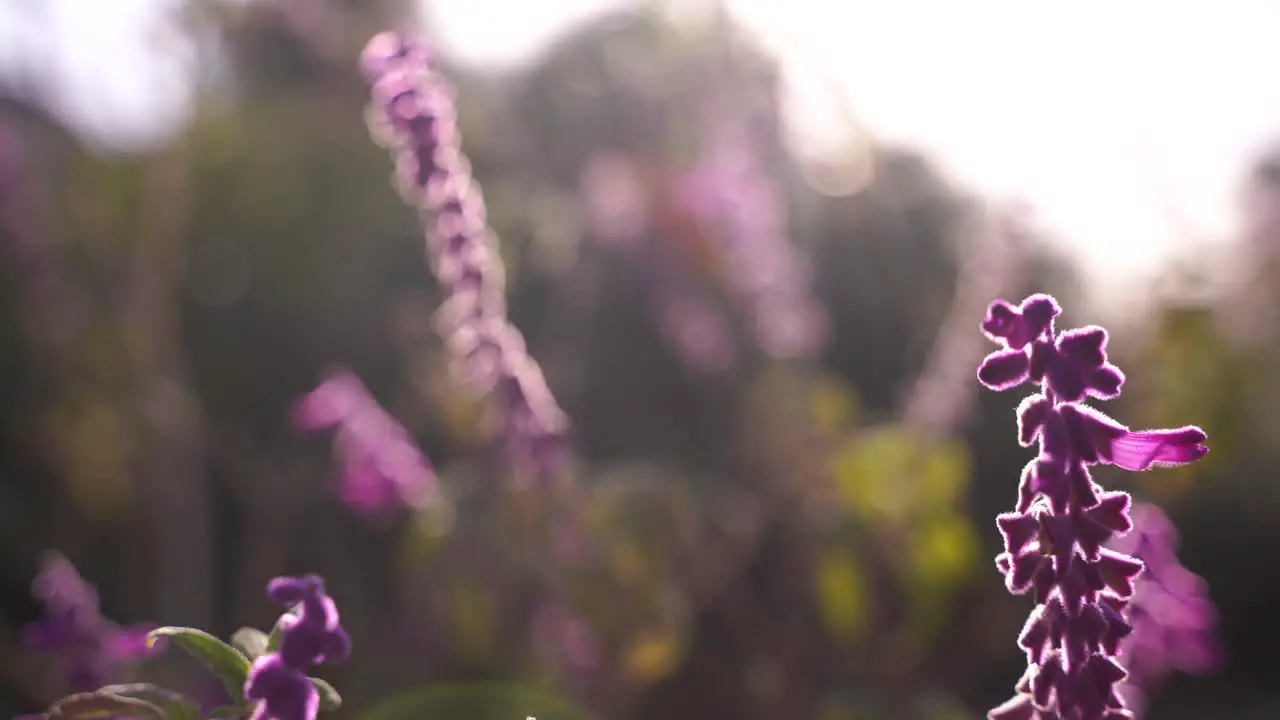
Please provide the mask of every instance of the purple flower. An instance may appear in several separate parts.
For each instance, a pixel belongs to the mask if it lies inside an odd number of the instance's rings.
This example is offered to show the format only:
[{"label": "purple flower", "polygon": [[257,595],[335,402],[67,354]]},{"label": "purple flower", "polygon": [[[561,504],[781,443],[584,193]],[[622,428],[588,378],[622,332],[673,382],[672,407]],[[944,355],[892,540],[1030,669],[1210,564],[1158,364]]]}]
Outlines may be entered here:
[{"label": "purple flower", "polygon": [[599,639],[586,621],[566,607],[557,603],[549,602],[543,604],[535,613],[532,620],[533,645],[536,653],[551,665],[558,666],[570,675],[578,674],[593,669],[600,661],[601,651]]},{"label": "purple flower", "polygon": [[70,562],[59,554],[50,554],[44,560],[42,570],[33,583],[33,593],[45,606],[45,617],[24,626],[23,641],[27,647],[45,654],[54,660],[62,672],[70,692],[89,691],[123,679],[123,673],[129,664],[154,655],[163,648],[147,648],[147,633],[155,626],[143,625],[120,628],[101,616],[96,589],[83,580]]},{"label": "purple flower", "polygon": [[1018,640],[1030,663],[1013,699],[988,713],[989,720],[1121,720],[1132,717],[1117,689],[1127,673],[1119,658],[1120,645],[1134,630],[1124,615],[1144,566],[1142,561],[1105,546],[1111,538],[1131,530],[1130,499],[1126,493],[1105,491],[1091,479],[1087,466],[1104,462],[1132,470],[1191,462],[1206,454],[1204,431],[1194,428],[1132,432],[1105,415],[1081,404],[1085,397],[1108,399],[1118,396],[1125,376],[1106,357],[1107,332],[1096,326],[1054,333],[1054,321],[1062,309],[1051,296],[1032,295],[1016,307],[1004,301],[993,302],[981,327],[985,335],[1004,347],[986,356],[978,371],[978,380],[993,390],[1007,390],[1029,381],[1040,384],[1040,392],[1025,399],[1018,408],[1019,442],[1026,447],[1039,441],[1039,455],[1024,468],[1016,511],[1000,515],[997,521],[1006,549],[995,560],[1012,594],[1031,593],[1037,603]]},{"label": "purple flower", "polygon": [[786,227],[786,207],[754,155],[746,127],[729,123],[720,128],[699,168],[686,179],[682,193],[684,201],[695,213],[717,223],[725,281],[747,317],[759,347],[770,357],[784,359],[811,357],[824,345],[829,327],[825,310],[810,292],[811,271],[805,258],[789,239]]},{"label": "purple flower", "polygon": [[294,410],[294,423],[303,430],[336,429],[334,451],[341,472],[338,493],[339,498],[350,507],[362,513],[375,516],[395,507],[423,508],[439,501],[439,487],[433,467],[400,424],[379,406],[354,373],[342,368],[331,372],[319,386],[300,400]]},{"label": "purple flower", "polygon": [[[730,371],[738,361],[738,349],[733,329],[725,316],[702,291],[688,265],[679,261],[680,251],[665,253],[655,238],[665,237],[679,244],[688,225],[677,220],[684,215],[671,212],[668,193],[656,193],[653,199],[638,170],[626,156],[607,154],[593,158],[584,174],[581,186],[593,236],[610,250],[624,256],[628,267],[641,269],[656,327],[668,347],[687,371],[700,376],[716,376]],[[689,245],[700,246],[699,240]]]},{"label": "purple flower", "polygon": [[662,292],[655,293],[653,299],[658,316],[659,327],[669,346],[687,369],[699,375],[712,376],[721,374],[731,369],[738,359],[732,331],[726,319],[694,292],[682,292],[679,286],[673,283]]},{"label": "purple flower", "polygon": [[1222,660],[1222,651],[1216,636],[1217,610],[1209,598],[1204,580],[1183,567],[1176,556],[1178,534],[1172,523],[1158,507],[1144,503],[1135,505],[1132,511],[1134,530],[1123,537],[1114,538],[1107,544],[1111,549],[1136,557],[1145,564],[1144,572],[1137,578],[1126,616],[1134,631],[1121,643],[1120,654],[1129,676],[1121,687],[1121,693],[1132,708],[1140,707],[1145,698],[1166,675],[1175,670],[1193,674],[1206,674],[1216,669]]},{"label": "purple flower", "polygon": [[247,700],[258,701],[250,720],[315,720],[319,707],[319,694],[306,674],[313,666],[328,662],[341,662],[350,655],[350,639],[341,626],[336,604],[325,592],[322,578],[312,575],[300,578],[278,577],[269,582],[267,594],[272,601],[293,609],[280,619],[281,637],[278,651],[262,655],[253,663],[245,683],[244,695]]},{"label": "purple flower", "polygon": [[625,154],[604,152],[593,156],[584,169],[580,181],[580,196],[591,237],[605,246],[632,254],[642,249],[648,227],[650,210],[647,190],[634,163]]},{"label": "purple flower", "polygon": [[422,209],[432,220],[428,241],[428,260],[446,295],[437,317],[437,325],[466,380],[478,392],[491,394],[497,402],[508,448],[521,465],[539,472],[548,472],[559,458],[568,420],[547,388],[540,366],[527,354],[521,333],[507,320],[504,270],[492,230],[488,227],[484,200],[460,146],[452,87],[439,72],[434,58],[423,43],[389,32],[374,36],[362,54],[362,69],[373,89],[369,117],[373,138],[393,151],[400,190],[406,201]]}]

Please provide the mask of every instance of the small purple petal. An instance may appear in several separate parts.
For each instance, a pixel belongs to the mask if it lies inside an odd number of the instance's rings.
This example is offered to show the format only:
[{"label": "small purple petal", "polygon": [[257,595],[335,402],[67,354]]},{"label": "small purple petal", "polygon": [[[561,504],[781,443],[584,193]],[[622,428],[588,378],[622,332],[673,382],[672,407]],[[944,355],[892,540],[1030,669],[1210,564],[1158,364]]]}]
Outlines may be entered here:
[{"label": "small purple petal", "polygon": [[1025,300],[1019,309],[1002,300],[994,301],[989,307],[981,327],[984,334],[991,340],[1002,344],[1011,349],[1021,349],[1050,330],[1054,318],[1060,311],[1056,301],[1047,295],[1033,295]]},{"label": "small purple petal", "polygon": [[997,517],[997,524],[1005,540],[1005,547],[1007,552],[1017,554],[1029,543],[1034,540],[1039,529],[1039,523],[1033,515],[1021,513],[1004,513]]},{"label": "small purple petal", "polygon": [[1208,451],[1204,443],[1208,436],[1199,427],[1188,426],[1176,429],[1130,432],[1112,441],[1111,445],[1104,454],[1108,462],[1131,471],[1141,471],[1157,466],[1172,466],[1190,463],[1203,457]]},{"label": "small purple petal", "polygon": [[1029,359],[1026,353],[1020,350],[1004,350],[991,353],[983,361],[979,368],[977,377],[984,385],[993,390],[1000,391],[1011,389],[1027,380],[1029,368]]},{"label": "small purple petal", "polygon": [[1062,309],[1055,298],[1047,294],[1039,293],[1027,297],[1021,305],[1021,313],[1034,338],[1050,331],[1054,320],[1060,314]]},{"label": "small purple petal", "polygon": [[1134,526],[1130,517],[1131,497],[1125,492],[1108,492],[1100,495],[1098,503],[1085,511],[1086,518],[1114,533],[1126,533]]},{"label": "small purple petal", "polygon": [[1069,330],[1062,333],[1057,340],[1057,347],[1062,356],[1073,365],[1082,370],[1099,368],[1106,363],[1107,358],[1105,350],[1108,338],[1106,330],[1097,326],[1087,326],[1081,328]]},{"label": "small purple petal", "polygon": [[1120,598],[1128,598],[1133,595],[1135,578],[1142,572],[1144,565],[1141,561],[1135,558],[1103,549],[1096,567],[1106,586]]},{"label": "small purple petal", "polygon": [[1033,394],[1024,399],[1019,405],[1017,413],[1019,436],[1019,443],[1025,447],[1031,446],[1039,435],[1042,428],[1049,414],[1052,410],[1052,404],[1043,394]]},{"label": "small purple petal", "polygon": [[1113,365],[1105,365],[1089,373],[1086,379],[1087,392],[1090,396],[1104,400],[1114,399],[1120,395],[1122,387],[1125,381],[1125,375],[1119,368]]},{"label": "small purple petal", "polygon": [[317,576],[307,576],[305,577],[278,577],[271,580],[268,585],[267,592],[267,597],[278,605],[292,606],[301,602],[315,590],[314,580],[318,580]]}]

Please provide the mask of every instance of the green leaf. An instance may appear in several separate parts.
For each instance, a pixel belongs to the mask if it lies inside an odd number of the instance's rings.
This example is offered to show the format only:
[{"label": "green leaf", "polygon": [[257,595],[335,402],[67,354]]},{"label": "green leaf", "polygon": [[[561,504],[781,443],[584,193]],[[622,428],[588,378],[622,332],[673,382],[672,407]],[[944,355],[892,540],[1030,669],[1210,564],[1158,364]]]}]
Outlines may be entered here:
[{"label": "green leaf", "polygon": [[265,651],[269,653],[278,651],[282,635],[282,622],[287,618],[294,617],[299,611],[297,605],[293,609],[283,614],[273,627],[270,633],[267,637],[267,641]]},{"label": "green leaf", "polygon": [[591,720],[591,716],[568,699],[534,686],[502,683],[466,684],[438,685],[392,697],[359,716],[359,720],[456,720],[461,717],[470,720],[520,720],[532,716],[540,720]]},{"label": "green leaf", "polygon": [[106,686],[97,691],[104,693],[147,702],[161,709],[166,720],[202,720],[200,709],[196,703],[180,693],[149,683],[131,683]]},{"label": "green leaf", "polygon": [[223,684],[232,698],[242,698],[246,678],[251,664],[248,658],[237,649],[208,633],[192,628],[169,626],[153,630],[148,636],[148,645],[153,645],[160,637],[167,637],[206,666]]},{"label": "green leaf", "polygon": [[326,711],[333,711],[340,707],[342,703],[342,697],[335,688],[326,681],[320,678],[311,677],[310,680],[319,693],[320,701],[320,709]]},{"label": "green leaf", "polygon": [[165,720],[164,712],[157,706],[147,701],[121,696],[100,690],[93,692],[70,695],[55,702],[46,712],[44,716],[50,720],[107,720],[120,717],[136,718],[140,720]]},{"label": "green leaf", "polygon": [[209,720],[242,720],[247,716],[248,712],[247,708],[231,705],[217,707],[209,713]]},{"label": "green leaf", "polygon": [[260,630],[250,627],[242,627],[231,636],[231,644],[252,661],[267,652],[267,648],[269,640],[268,635]]}]

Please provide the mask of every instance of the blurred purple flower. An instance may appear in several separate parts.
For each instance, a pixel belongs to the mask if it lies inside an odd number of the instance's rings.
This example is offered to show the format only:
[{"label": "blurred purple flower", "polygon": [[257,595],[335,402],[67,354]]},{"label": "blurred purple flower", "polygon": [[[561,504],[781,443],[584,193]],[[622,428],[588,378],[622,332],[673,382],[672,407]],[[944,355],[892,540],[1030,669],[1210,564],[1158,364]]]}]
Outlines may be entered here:
[{"label": "blurred purple flower", "polygon": [[439,72],[433,54],[420,42],[388,31],[372,38],[362,56],[362,69],[373,90],[369,118],[372,136],[395,155],[399,188],[406,201],[428,213],[434,226],[428,237],[429,262],[447,296],[437,315],[438,327],[467,381],[479,393],[491,393],[497,401],[507,446],[520,467],[542,473],[550,471],[561,457],[568,421],[546,385],[540,366],[527,354],[522,335],[507,319],[504,270],[494,236],[487,224],[485,202],[460,146],[452,87]]},{"label": "blurred purple flower", "polygon": [[146,635],[155,625],[139,625],[121,628],[101,616],[96,589],[83,580],[70,561],[55,553],[45,557],[41,571],[33,583],[33,594],[45,606],[45,616],[23,627],[22,639],[25,646],[49,656],[60,669],[70,692],[85,692],[122,680],[125,671],[130,664],[157,654],[163,647],[148,648]]},{"label": "blurred purple flower", "polygon": [[646,189],[633,162],[622,153],[602,153],[592,157],[583,171],[580,181],[580,194],[588,227],[593,237],[608,247],[627,252],[638,252],[644,243],[650,209]]},{"label": "blurred purple flower", "polygon": [[659,328],[668,344],[686,368],[698,375],[718,375],[731,369],[737,360],[737,350],[731,328],[725,318],[694,292],[680,292],[677,286],[670,284],[665,291],[656,292],[653,297]]},{"label": "blurred purple flower", "polygon": [[341,626],[339,613],[335,603],[325,592],[323,578],[311,575],[302,578],[278,577],[269,582],[267,593],[271,601],[293,609],[280,619],[281,637],[278,651],[262,655],[254,661],[245,683],[244,694],[246,700],[258,702],[249,720],[314,720],[319,710],[319,694],[306,674],[313,666],[328,662],[342,662],[349,656],[351,647],[350,638]]},{"label": "blurred purple flower", "polygon": [[1134,531],[1107,543],[1110,549],[1141,559],[1146,567],[1138,579],[1125,617],[1134,629],[1121,645],[1120,655],[1129,675],[1120,690],[1126,701],[1136,711],[1164,677],[1175,670],[1197,675],[1211,673],[1221,664],[1223,652],[1216,635],[1217,610],[1209,599],[1205,581],[1182,566],[1176,555],[1178,533],[1168,518],[1157,506],[1141,503],[1132,508]]},{"label": "blurred purple flower", "polygon": [[810,291],[811,271],[806,258],[787,236],[785,203],[755,158],[746,127],[734,124],[721,125],[699,167],[686,178],[682,192],[684,202],[697,214],[719,224],[724,278],[750,323],[759,346],[770,357],[784,359],[812,357],[822,349],[829,331],[826,311]]},{"label": "blurred purple flower", "polygon": [[[625,257],[629,268],[642,267],[649,301],[657,329],[668,348],[689,372],[702,376],[718,375],[729,371],[738,361],[737,343],[731,326],[724,314],[708,300],[684,266],[664,256],[651,233],[675,232],[679,226],[663,213],[666,205],[660,201],[652,203],[638,168],[623,154],[604,154],[591,159],[581,179],[581,190],[593,237],[608,249]],[[663,217],[651,218],[652,213]]]},{"label": "blurred purple flower", "polygon": [[351,508],[366,515],[382,514],[396,507],[422,509],[440,500],[437,477],[431,463],[416,446],[405,429],[377,403],[353,372],[342,369],[332,371],[318,387],[300,400],[294,409],[294,422],[300,429],[312,431],[336,427],[334,450],[340,471],[338,497]]},{"label": "blurred purple flower", "polygon": [[995,560],[1012,594],[1032,593],[1037,603],[1018,640],[1030,663],[1013,699],[988,713],[989,720],[1122,720],[1133,717],[1117,690],[1127,671],[1119,662],[1119,646],[1134,630],[1122,615],[1132,596],[1143,562],[1103,545],[1115,534],[1131,530],[1130,497],[1124,492],[1106,492],[1091,479],[1087,465],[1105,463],[1140,471],[1158,464],[1185,464],[1205,455],[1205,433],[1195,427],[1134,433],[1103,414],[1080,403],[1088,396],[1109,400],[1118,396],[1125,376],[1106,359],[1106,330],[1094,326],[1054,333],[1054,320],[1062,311],[1055,298],[1040,294],[1028,297],[1017,307],[1003,301],[992,302],[982,326],[983,334],[1004,348],[987,355],[978,371],[978,379],[991,390],[1007,390],[1029,381],[1041,384],[1041,392],[1025,399],[1018,408],[1019,442],[1027,447],[1039,440],[1039,455],[1024,468],[1016,512],[1000,514],[997,521],[1006,549]]},{"label": "blurred purple flower", "polygon": [[548,664],[560,667],[563,671],[572,676],[594,669],[601,659],[600,639],[586,621],[563,605],[547,601],[536,611],[532,620],[533,641],[535,652]]}]

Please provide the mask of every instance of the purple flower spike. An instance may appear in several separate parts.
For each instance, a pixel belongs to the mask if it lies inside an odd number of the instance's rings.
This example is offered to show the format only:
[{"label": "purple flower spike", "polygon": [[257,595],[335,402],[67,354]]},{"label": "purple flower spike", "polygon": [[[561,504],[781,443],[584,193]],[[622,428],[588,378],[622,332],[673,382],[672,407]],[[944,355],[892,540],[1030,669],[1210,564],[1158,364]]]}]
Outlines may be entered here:
[{"label": "purple flower spike", "polygon": [[46,616],[23,627],[23,641],[26,646],[49,656],[60,667],[70,692],[80,692],[94,690],[106,684],[121,681],[128,665],[161,652],[163,647],[148,648],[146,638],[153,625],[142,625],[121,629],[100,615],[98,595],[94,587],[83,580],[70,562],[60,555],[50,554],[44,561],[42,570],[33,583],[33,595],[44,603]]},{"label": "purple flower spike", "polygon": [[1134,532],[1113,539],[1110,546],[1113,550],[1138,557],[1146,564],[1146,570],[1137,580],[1126,614],[1134,632],[1120,644],[1120,656],[1129,672],[1128,679],[1120,686],[1120,694],[1132,708],[1141,708],[1146,698],[1168,674],[1175,670],[1197,675],[1213,672],[1222,662],[1222,651],[1216,636],[1217,612],[1207,593],[1203,579],[1184,568],[1176,558],[1177,532],[1165,514],[1157,506],[1141,503],[1133,509]]},{"label": "purple flower spike", "polygon": [[350,651],[350,639],[341,625],[336,604],[325,592],[323,580],[318,576],[312,575],[299,578],[281,577],[273,579],[268,585],[267,594],[271,601],[294,608],[280,619],[281,639],[278,651],[261,655],[252,665],[244,687],[245,699],[257,702],[250,720],[315,720],[319,707],[319,694],[306,674],[314,665],[345,660]]},{"label": "purple flower spike", "polygon": [[388,31],[372,38],[362,54],[361,69],[371,86],[370,129],[375,140],[392,151],[401,195],[431,218],[428,246],[429,263],[446,296],[437,314],[437,324],[462,376],[477,393],[494,396],[506,444],[519,468],[543,475],[553,470],[560,456],[556,449],[567,432],[568,420],[548,389],[540,366],[527,354],[520,332],[507,320],[504,273],[494,234],[487,224],[484,200],[460,145],[452,87],[440,73],[429,49],[422,43]]},{"label": "purple flower spike", "polygon": [[696,215],[719,225],[717,248],[728,290],[747,318],[759,348],[773,359],[811,359],[823,349],[829,339],[830,321],[825,308],[813,295],[811,287],[812,270],[807,257],[788,238],[786,206],[758,159],[748,127],[740,123],[727,123],[718,127],[698,167],[680,185],[681,202]]},{"label": "purple flower spike", "polygon": [[339,498],[355,511],[371,516],[380,515],[397,506],[418,509],[440,502],[438,481],[431,463],[414,444],[407,431],[377,403],[354,374],[347,370],[332,371],[318,387],[299,401],[294,410],[294,423],[302,430],[318,430],[336,427],[334,450],[341,473],[338,492]]},{"label": "purple flower spike", "polygon": [[1040,392],[1025,399],[1017,410],[1019,443],[1025,446],[1039,443],[1039,456],[1024,469],[1016,510],[996,519],[1006,549],[995,560],[1010,593],[1030,593],[1037,603],[1017,641],[1030,663],[1013,699],[988,713],[989,720],[1122,720],[1134,717],[1122,696],[1120,685],[1127,675],[1122,648],[1136,629],[1123,615],[1143,582],[1144,561],[1118,551],[1113,538],[1133,528],[1128,494],[1105,491],[1092,481],[1087,466],[1104,462],[1131,470],[1189,463],[1205,455],[1206,434],[1197,427],[1134,432],[1080,402],[1086,397],[1111,398],[1118,395],[1125,376],[1106,357],[1107,333],[1099,326],[1068,330],[1055,335],[1053,324],[1062,309],[1050,295],[1033,295],[1016,307],[1004,301],[992,302],[981,328],[986,336],[1003,347],[984,358],[977,377],[987,387],[1001,392],[1029,381],[1040,384]]}]

